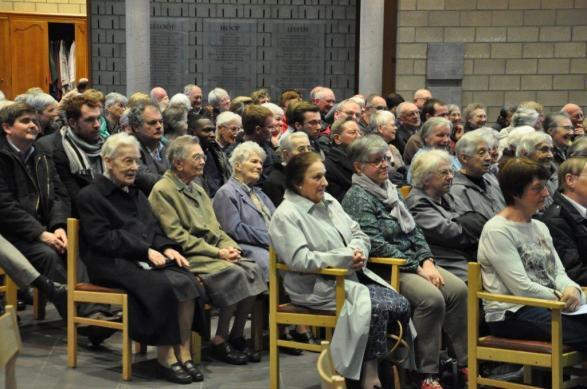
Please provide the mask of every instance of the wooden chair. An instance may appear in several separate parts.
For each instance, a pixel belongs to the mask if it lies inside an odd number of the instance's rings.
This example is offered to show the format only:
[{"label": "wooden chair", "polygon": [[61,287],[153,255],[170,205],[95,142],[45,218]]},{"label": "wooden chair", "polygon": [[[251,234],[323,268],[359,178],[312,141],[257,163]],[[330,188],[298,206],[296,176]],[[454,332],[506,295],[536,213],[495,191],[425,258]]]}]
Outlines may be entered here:
[{"label": "wooden chair", "polygon": [[[5,301],[6,305],[12,305],[13,307],[17,307],[17,301],[18,303],[17,295],[18,287],[14,281],[8,276],[3,268],[0,267],[0,274],[3,278],[3,284],[0,284],[0,294],[4,294]],[[45,317],[45,302],[37,288],[33,288],[33,318],[36,320],[43,320]]]},{"label": "wooden chair", "polygon": [[399,191],[404,199],[408,196],[411,190],[411,186],[409,185],[404,185],[399,188]]},{"label": "wooden chair", "polygon": [[[77,283],[77,263],[79,248],[79,219],[69,218],[67,222],[68,247],[67,256],[68,318],[67,333],[68,367],[75,368],[77,364],[77,324],[83,324],[111,328],[122,331],[122,380],[130,380],[132,376],[132,354],[128,323],[129,318],[128,311],[128,297],[125,291],[103,287],[88,283]],[[122,322],[116,322],[86,318],[77,315],[76,303],[90,303],[116,305],[122,306]]]},{"label": "wooden chair", "polygon": [[321,344],[322,351],[321,352],[317,362],[317,367],[318,373],[320,377],[322,385],[321,384],[322,389],[346,389],[345,378],[337,374],[333,364],[331,356],[329,347],[330,343],[327,341],[322,341]]},{"label": "wooden chair", "polygon": [[[563,382],[563,368],[583,363],[584,358],[580,353],[562,344],[562,332],[561,311],[564,307],[564,302],[517,296],[493,294],[482,290],[480,265],[476,263],[468,263],[468,372],[468,389],[474,389],[480,385],[503,388],[540,388],[536,386],[530,386],[531,376],[531,367],[535,366],[550,369],[552,373],[552,380],[551,389],[569,388],[579,383],[586,384],[587,378],[583,377]],[[503,302],[550,309],[552,314],[551,329],[551,342],[533,341],[494,337],[495,336],[478,337],[479,311],[479,299]],[[479,375],[478,360],[483,360],[524,365],[524,385],[482,377]]]},{"label": "wooden chair", "polygon": [[6,313],[0,316],[0,344],[2,345],[0,348],[0,366],[3,366],[5,370],[5,388],[10,389],[17,389],[15,366],[17,356],[22,346],[15,310],[15,307],[11,305],[6,305]]}]

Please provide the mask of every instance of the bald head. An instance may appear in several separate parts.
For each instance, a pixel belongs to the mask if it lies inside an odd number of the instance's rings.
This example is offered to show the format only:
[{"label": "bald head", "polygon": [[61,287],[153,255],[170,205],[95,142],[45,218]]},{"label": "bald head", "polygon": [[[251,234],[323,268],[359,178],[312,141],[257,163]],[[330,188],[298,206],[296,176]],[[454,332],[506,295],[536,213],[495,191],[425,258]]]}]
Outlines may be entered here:
[{"label": "bald head", "polygon": [[426,89],[418,89],[414,94],[413,102],[418,107],[421,111],[424,105],[428,100],[432,98],[432,95],[430,91]]},{"label": "bald head", "polygon": [[567,114],[571,120],[574,128],[583,127],[582,122],[583,124],[584,116],[583,111],[579,105],[571,103],[564,105],[560,112]]},{"label": "bald head", "polygon": [[419,128],[421,123],[420,118],[420,111],[415,103],[408,102],[404,102],[399,104],[396,111],[398,119],[403,126],[414,129]]}]

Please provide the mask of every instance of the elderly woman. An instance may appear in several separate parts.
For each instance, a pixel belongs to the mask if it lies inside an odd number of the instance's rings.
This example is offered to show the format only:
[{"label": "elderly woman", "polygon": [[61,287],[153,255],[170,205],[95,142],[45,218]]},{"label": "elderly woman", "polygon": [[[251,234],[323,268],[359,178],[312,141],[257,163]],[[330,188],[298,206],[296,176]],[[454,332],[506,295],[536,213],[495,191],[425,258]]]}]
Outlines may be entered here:
[{"label": "elderly woman", "polygon": [[553,144],[551,136],[545,133],[537,131],[523,136],[516,150],[516,157],[526,157],[542,165],[550,174],[550,176],[546,182],[546,186],[549,194],[545,201],[545,208],[551,205],[553,201],[553,196],[558,188],[558,176],[556,168],[553,162]]},{"label": "elderly woman", "polygon": [[121,132],[120,120],[127,106],[128,100],[125,96],[116,92],[112,92],[107,94],[105,98],[104,108],[105,110],[105,116],[107,127],[109,134],[113,134]]},{"label": "elderly woman", "polygon": [[370,133],[379,134],[388,145],[391,158],[389,169],[390,180],[395,183],[400,184],[405,183],[406,167],[400,152],[392,143],[395,139],[397,130],[396,123],[396,119],[394,114],[385,110],[378,110],[371,115],[368,129]]},{"label": "elderly woman", "polygon": [[[550,196],[545,185],[551,174],[543,165],[526,158],[516,158],[509,161],[500,172],[498,181],[508,206],[487,222],[480,237],[478,259],[481,266],[483,285],[484,289],[491,293],[521,296],[565,302],[565,311],[572,312],[585,302],[585,297],[579,286],[568,277],[553,244],[548,228],[540,221],[533,219],[533,215],[544,208],[545,200]],[[484,301],[485,317],[491,331],[495,336],[544,341],[550,341],[551,331],[551,314],[548,309],[491,301]],[[587,315],[562,316],[563,343],[584,352],[587,351]]]},{"label": "elderly woman", "polygon": [[285,123],[285,113],[283,109],[276,104],[269,102],[262,104],[262,106],[268,108],[273,113],[274,123],[274,127],[271,132],[271,144],[274,149],[278,148],[279,144],[279,140],[284,126],[287,127]]},{"label": "elderly woman", "polygon": [[[243,364],[260,361],[260,354],[250,350],[244,337],[244,329],[248,315],[251,313],[255,297],[266,290],[261,270],[255,263],[241,256],[241,248],[221,228],[215,216],[210,199],[203,188],[192,181],[203,174],[205,155],[197,138],[187,135],[176,138],[168,147],[168,157],[171,167],[155,185],[149,197],[149,201],[167,236],[179,243],[189,262],[190,268],[201,280],[213,305],[219,308],[219,319],[216,335],[212,340],[210,352],[215,359],[232,364]],[[234,323],[229,334],[230,319],[236,314]]]},{"label": "elderly woman", "polygon": [[463,115],[465,119],[464,131],[465,133],[485,126],[487,119],[486,109],[484,105],[479,103],[471,103],[464,108]]},{"label": "elderly woman", "polygon": [[236,147],[230,157],[230,162],[233,171],[232,178],[218,190],[213,200],[213,207],[217,218],[223,230],[233,239],[237,242],[248,258],[254,260],[263,270],[264,281],[268,281],[268,249],[269,243],[268,226],[275,208],[272,202],[260,188],[253,186],[258,183],[261,176],[263,162],[266,157],[264,150],[255,142],[247,141]]},{"label": "elderly woman", "polygon": [[[365,266],[370,247],[369,240],[356,223],[344,211],[339,203],[326,191],[325,166],[317,153],[304,153],[294,156],[285,167],[287,189],[284,200],[275,212],[269,229],[271,241],[280,261],[297,270],[311,270],[328,267],[347,267],[351,272],[345,281],[346,301],[337,323],[332,340],[331,351],[336,370],[346,377],[358,380],[363,366],[362,387],[372,389],[381,386],[377,373],[377,360],[387,354],[386,337],[387,327],[399,320],[406,326],[409,314],[409,303],[380,278],[370,271]],[[331,311],[335,309],[335,280],[310,274],[288,272],[284,274],[284,288],[294,304],[315,309]]]},{"label": "elderly woman", "polygon": [[216,141],[225,152],[229,146],[235,143],[237,134],[242,128],[242,117],[230,111],[226,111],[221,113],[216,119]]},{"label": "elderly woman", "polygon": [[81,254],[87,265],[91,281],[96,284],[125,290],[129,296],[129,327],[131,340],[158,346],[158,366],[163,376],[172,382],[185,383],[202,380],[203,376],[198,367],[191,361],[190,342],[194,313],[203,314],[201,304],[196,310],[194,300],[201,302],[197,280],[189,270],[189,263],[180,253],[179,245],[165,236],[143,193],[133,186],[138,170],[140,156],[138,140],[127,134],[122,133],[111,136],[105,143],[101,151],[106,174],[97,176],[94,182],[80,191],[77,201],[79,210],[81,230]]},{"label": "elderly woman", "polygon": [[474,211],[459,215],[456,211],[455,200],[449,192],[453,178],[453,172],[451,166],[451,156],[444,150],[430,150],[422,153],[413,161],[412,166],[414,176],[412,182],[413,186],[406,200],[408,207],[416,222],[423,232],[438,265],[454,274],[466,283],[467,277],[467,262],[476,259],[478,240],[484,224],[487,220],[484,216]]},{"label": "elderly woman", "polygon": [[463,127],[461,111],[459,106],[455,104],[451,104],[447,106],[448,114],[448,118],[452,124],[451,140],[453,144],[451,148],[454,149],[454,145],[460,138],[464,133],[464,127]]},{"label": "elderly woman", "polygon": [[400,292],[410,301],[413,311],[412,319],[416,328],[415,350],[417,367],[420,374],[420,388],[441,388],[438,377],[440,348],[443,329],[450,339],[462,372],[467,363],[466,316],[467,288],[463,281],[436,264],[432,253],[422,233],[398,193],[395,186],[388,180],[387,171],[388,160],[387,154],[387,144],[378,137],[367,136],[354,142],[349,149],[349,155],[354,167],[353,183],[342,203],[344,210],[356,221],[371,240],[371,256],[404,258],[409,262],[400,268]]}]

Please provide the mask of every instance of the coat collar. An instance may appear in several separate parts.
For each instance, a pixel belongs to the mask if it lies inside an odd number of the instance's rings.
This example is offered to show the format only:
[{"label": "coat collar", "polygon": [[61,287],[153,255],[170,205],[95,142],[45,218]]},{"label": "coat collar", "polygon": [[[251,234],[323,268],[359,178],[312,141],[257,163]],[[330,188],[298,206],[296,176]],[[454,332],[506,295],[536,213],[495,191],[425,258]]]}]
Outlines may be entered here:
[{"label": "coat collar", "polygon": [[255,205],[252,200],[249,193],[254,192],[263,203],[263,198],[260,192],[261,192],[259,188],[251,186],[248,186],[250,192],[248,193],[246,188],[242,184],[232,177],[231,177],[227,184],[232,187],[237,194],[241,197],[244,203],[245,203],[255,210],[256,212],[261,213]]},{"label": "coat collar", "polygon": [[[113,192],[117,191],[123,193],[127,193],[120,188],[110,179],[104,175],[98,174],[94,180],[94,183],[97,187],[100,192],[106,197],[110,196]],[[130,186],[128,194],[134,195],[137,190],[135,186]]]},{"label": "coat collar", "polygon": [[587,221],[580,213],[576,207],[564,196],[560,192],[556,191],[553,197],[554,203],[559,205],[573,220],[575,222],[579,224],[585,224]]},{"label": "coat collar", "polygon": [[284,199],[289,201],[295,205],[298,208],[305,213],[308,213],[315,207],[322,205],[328,208],[330,204],[335,200],[329,193],[325,193],[323,201],[317,204],[302,196],[297,194],[287,188],[284,195]]},{"label": "coat collar", "polygon": [[203,189],[193,181],[188,186],[182,181],[174,174],[169,169],[163,174],[163,179],[169,180],[174,186],[178,192],[182,193],[186,196],[199,203],[201,200],[201,196],[205,193]]}]

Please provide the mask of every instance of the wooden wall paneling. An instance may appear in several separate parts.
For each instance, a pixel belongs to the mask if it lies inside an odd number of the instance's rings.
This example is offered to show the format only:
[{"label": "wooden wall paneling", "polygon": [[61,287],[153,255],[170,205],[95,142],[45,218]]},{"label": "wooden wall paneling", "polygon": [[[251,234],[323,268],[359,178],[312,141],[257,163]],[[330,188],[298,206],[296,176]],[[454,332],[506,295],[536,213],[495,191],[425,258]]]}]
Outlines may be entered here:
[{"label": "wooden wall paneling", "polygon": [[5,94],[7,99],[11,99],[14,97],[12,91],[12,81],[11,83],[12,76],[10,58],[11,47],[10,42],[10,21],[8,17],[0,16],[0,58],[3,60],[0,60],[0,89]]},{"label": "wooden wall paneling", "polygon": [[11,61],[13,73],[12,82],[12,91],[14,96],[24,92],[31,87],[38,86],[48,93],[49,81],[49,65],[48,32],[48,24],[47,20],[35,19],[31,18],[23,19],[13,18],[10,24],[11,48]]},{"label": "wooden wall paneling", "polygon": [[78,80],[83,77],[90,79],[89,78],[89,72],[88,33],[88,29],[86,21],[79,21],[75,23],[75,31],[76,53],[76,79]]}]

